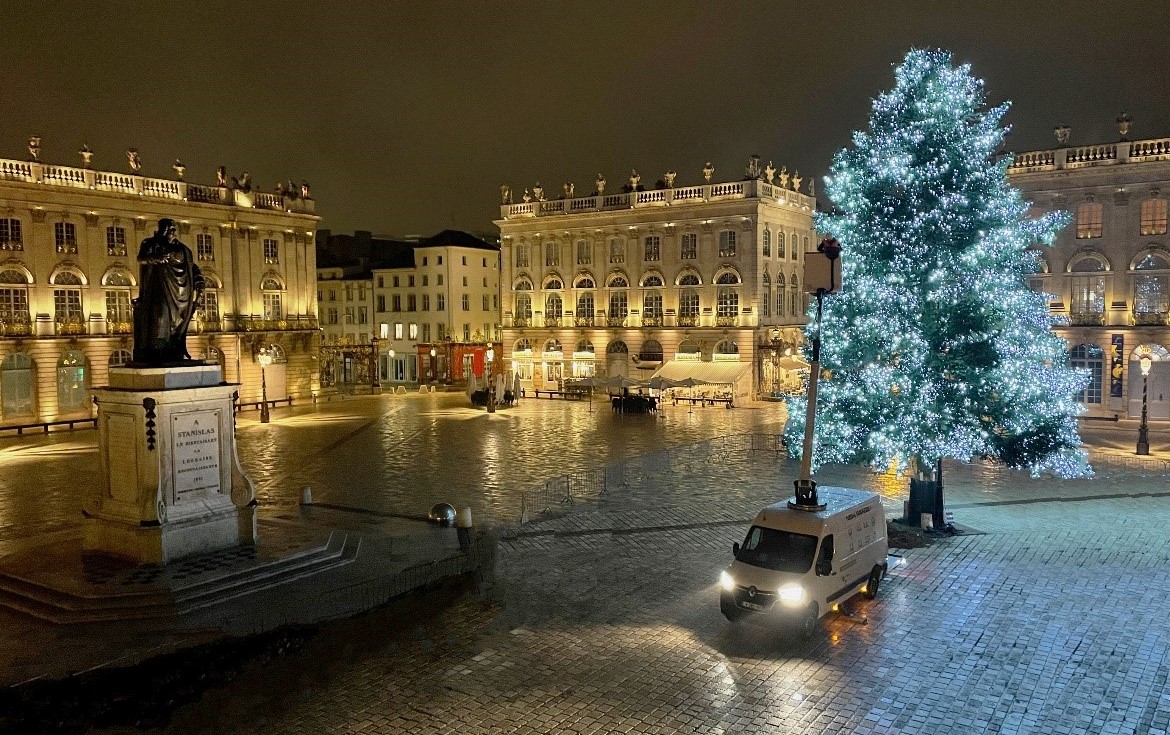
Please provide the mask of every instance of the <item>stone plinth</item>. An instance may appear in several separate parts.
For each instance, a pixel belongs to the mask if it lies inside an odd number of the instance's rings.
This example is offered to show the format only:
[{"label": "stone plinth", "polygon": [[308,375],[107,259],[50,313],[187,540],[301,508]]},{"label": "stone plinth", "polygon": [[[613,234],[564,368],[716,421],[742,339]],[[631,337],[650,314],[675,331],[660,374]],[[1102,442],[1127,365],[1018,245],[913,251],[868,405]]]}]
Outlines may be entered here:
[{"label": "stone plinth", "polygon": [[235,443],[234,398],[239,385],[223,383],[218,365],[172,368],[119,368],[111,370],[111,386],[94,389],[99,408],[98,425],[103,483],[86,498],[84,550],[112,554],[145,563],[165,563],[179,558],[255,542],[254,489],[239,465]]}]

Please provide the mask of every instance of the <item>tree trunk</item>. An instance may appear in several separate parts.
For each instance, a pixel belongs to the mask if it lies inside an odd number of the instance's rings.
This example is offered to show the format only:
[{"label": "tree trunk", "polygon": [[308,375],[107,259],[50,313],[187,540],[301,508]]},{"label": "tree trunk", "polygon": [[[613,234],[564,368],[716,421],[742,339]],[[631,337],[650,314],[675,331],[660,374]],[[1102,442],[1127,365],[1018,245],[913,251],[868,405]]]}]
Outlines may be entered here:
[{"label": "tree trunk", "polygon": [[911,479],[907,515],[903,522],[911,526],[918,527],[921,522],[921,515],[925,513],[930,515],[935,528],[942,529],[943,505],[941,469],[941,463],[935,464],[927,463],[920,456],[915,456],[911,459],[913,472]]}]

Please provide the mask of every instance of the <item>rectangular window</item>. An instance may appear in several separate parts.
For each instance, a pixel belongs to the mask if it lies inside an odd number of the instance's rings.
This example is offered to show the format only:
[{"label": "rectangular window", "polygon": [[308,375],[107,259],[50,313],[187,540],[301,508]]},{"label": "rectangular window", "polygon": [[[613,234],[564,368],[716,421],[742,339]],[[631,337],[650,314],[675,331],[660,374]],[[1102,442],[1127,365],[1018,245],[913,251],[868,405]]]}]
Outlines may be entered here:
[{"label": "rectangular window", "polygon": [[354,300],[354,289],[353,284],[347,284],[345,287],[345,298],[346,302]]},{"label": "rectangular window", "polygon": [[727,230],[719,232],[719,256],[724,258],[735,257],[736,253],[736,235],[735,231]]},{"label": "rectangular window", "polygon": [[404,327],[403,323],[395,323],[394,328],[394,339],[403,339],[403,327]]},{"label": "rectangular window", "polygon": [[365,284],[359,284],[358,287],[358,297],[357,297],[359,301],[365,302],[367,297],[366,294],[366,288]]},{"label": "rectangular window", "polygon": [[117,324],[129,324],[131,320],[130,293],[128,290],[108,290],[105,292],[106,314],[107,321]]},{"label": "rectangular window", "polygon": [[23,250],[23,246],[21,224],[20,220],[13,218],[0,218],[0,250]]},{"label": "rectangular window", "polygon": [[428,264],[428,257],[424,255],[422,265],[425,266],[429,265]]},{"label": "rectangular window", "polygon": [[468,285],[468,280],[467,276],[463,276],[462,279],[462,285],[465,287],[469,286]]},{"label": "rectangular window", "polygon": [[623,242],[618,238],[610,239],[610,255],[609,260],[611,264],[616,263],[623,263],[624,261],[625,248]]},{"label": "rectangular window", "polygon": [[336,290],[334,289],[330,289],[329,292],[329,301],[336,301]]},{"label": "rectangular window", "polygon": [[467,260],[466,256],[462,256],[461,261],[462,265],[465,266],[467,265]]},{"label": "rectangular window", "polygon": [[127,254],[125,229],[118,226],[111,226],[106,228],[107,252],[108,256],[124,256]]},{"label": "rectangular window", "polygon": [[418,340],[418,324],[414,323],[409,324],[408,338],[411,340]]},{"label": "rectangular window", "polygon": [[444,276],[441,274],[437,274],[436,279],[436,285],[441,286],[444,284]]},{"label": "rectangular window", "polygon": [[281,293],[263,293],[264,320],[269,321],[277,321],[283,319],[282,300]]},{"label": "rectangular window", "polygon": [[438,311],[445,311],[445,295],[441,293],[437,295],[437,303],[436,301]]},{"label": "rectangular window", "polygon": [[407,298],[407,311],[413,312],[417,310],[417,298],[415,294],[409,294]]},{"label": "rectangular window", "polygon": [[422,294],[422,311],[430,311],[430,294]]},{"label": "rectangular window", "polygon": [[30,317],[28,303],[28,290],[26,286],[15,286],[8,287],[0,287],[0,320],[27,323]]},{"label": "rectangular window", "polygon": [[399,288],[400,286],[400,277],[398,276],[393,276],[392,279],[392,284],[393,288]]},{"label": "rectangular window", "polygon": [[437,264],[439,265],[443,265],[443,257],[444,256],[441,255],[437,256]]},{"label": "rectangular window", "polygon": [[588,241],[582,240],[577,242],[577,255],[576,262],[580,265],[586,265],[591,264],[592,249]]},{"label": "rectangular window", "polygon": [[529,262],[528,247],[525,245],[517,245],[515,249],[515,267],[520,268],[525,268],[529,267]]},{"label": "rectangular window", "polygon": [[422,325],[422,337],[421,341],[425,343],[429,343],[431,338],[431,328],[429,323]]},{"label": "rectangular window", "polygon": [[545,250],[545,262],[546,266],[551,267],[559,266],[559,261],[560,247],[554,242],[546,243]]},{"label": "rectangular window", "polygon": [[487,260],[486,258],[482,258],[482,267],[487,267]]},{"label": "rectangular window", "polygon": [[1097,238],[1102,237],[1102,205],[1098,203],[1084,203],[1077,208],[1076,223],[1076,235],[1077,239]]},{"label": "rectangular window", "polygon": [[462,311],[469,311],[470,307],[469,294],[462,294]]},{"label": "rectangular window", "polygon": [[382,312],[386,311],[386,302],[385,295],[379,294],[376,299],[377,307],[377,312]]},{"label": "rectangular window", "polygon": [[697,234],[693,233],[685,233],[682,235],[681,248],[681,259],[697,259]]},{"label": "rectangular window", "polygon": [[75,228],[75,224],[64,222],[58,222],[54,224],[54,232],[56,252],[77,254],[77,245]]},{"label": "rectangular window", "polygon": [[327,324],[338,324],[338,309],[335,307],[329,307],[327,310]]},{"label": "rectangular window", "polygon": [[1167,234],[1167,199],[1148,199],[1142,202],[1141,211],[1141,225],[1140,234],[1144,236]]},{"label": "rectangular window", "polygon": [[62,323],[83,323],[83,315],[81,303],[81,293],[79,289],[68,288],[70,289],[54,289],[54,308],[56,321]]},{"label": "rectangular window", "polygon": [[485,289],[488,285],[487,277],[486,276],[482,278],[483,283],[482,284]]},{"label": "rectangular window", "polygon": [[214,248],[212,235],[204,233],[196,234],[196,256],[199,261],[214,261]]},{"label": "rectangular window", "polygon": [[771,312],[771,293],[770,288],[764,287],[761,301],[762,309],[762,316],[769,317]]},{"label": "rectangular window", "polygon": [[484,294],[482,298],[482,311],[489,311],[489,304],[488,295]]},{"label": "rectangular window", "polygon": [[397,312],[402,311],[401,295],[395,293],[392,297],[392,311]]},{"label": "rectangular window", "polygon": [[358,324],[364,324],[368,323],[368,318],[367,307],[363,306],[358,307]]},{"label": "rectangular window", "polygon": [[201,303],[199,308],[202,320],[206,324],[213,324],[218,323],[220,319],[220,315],[218,303],[218,292],[213,289],[206,289],[203,293]]},{"label": "rectangular window", "polygon": [[384,286],[384,277],[382,276],[378,276],[377,279],[377,287],[379,288],[383,288]]},{"label": "rectangular window", "polygon": [[423,274],[421,284],[424,288],[425,287],[429,285],[429,279],[428,275]]},{"label": "rectangular window", "polygon": [[344,307],[344,322],[347,324],[353,324],[355,321],[355,314],[354,307],[350,306]]},{"label": "rectangular window", "polygon": [[414,287],[415,285],[415,278],[413,275],[409,275],[408,278],[408,287]]},{"label": "rectangular window", "polygon": [[498,309],[498,294],[493,294],[492,299],[492,308],[494,309]]},{"label": "rectangular window", "polygon": [[655,235],[645,237],[644,244],[644,261],[650,262],[660,260],[660,237]]},{"label": "rectangular window", "polygon": [[463,326],[463,342],[470,342],[471,335],[470,324],[465,323]]},{"label": "rectangular window", "polygon": [[279,251],[278,240],[267,238],[263,240],[263,250],[265,263],[270,264],[275,264],[279,263]]}]

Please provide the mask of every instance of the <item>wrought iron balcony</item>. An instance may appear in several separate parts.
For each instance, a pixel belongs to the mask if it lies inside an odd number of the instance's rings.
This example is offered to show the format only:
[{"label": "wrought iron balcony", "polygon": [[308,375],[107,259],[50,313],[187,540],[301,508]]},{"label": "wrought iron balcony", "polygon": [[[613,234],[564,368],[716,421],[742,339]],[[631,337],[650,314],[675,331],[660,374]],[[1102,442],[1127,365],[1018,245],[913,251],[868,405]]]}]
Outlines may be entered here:
[{"label": "wrought iron balcony", "polygon": [[513,327],[527,327],[531,326],[531,316],[514,316],[513,319]]},{"label": "wrought iron balcony", "polygon": [[610,315],[606,317],[606,327],[625,327],[626,318],[623,316]]},{"label": "wrought iron balcony", "polygon": [[1155,325],[1160,326],[1168,324],[1168,312],[1162,312],[1146,311],[1144,312],[1133,312],[1133,318],[1134,324],[1138,326],[1151,326]]},{"label": "wrought iron balcony", "polygon": [[71,316],[56,319],[56,334],[61,335],[83,335],[87,333],[87,325],[85,319],[80,316]]},{"label": "wrought iron balcony", "polygon": [[663,320],[662,316],[658,314],[644,314],[642,317],[642,326],[662,326]]},{"label": "wrought iron balcony", "polygon": [[594,317],[590,316],[583,316],[577,315],[574,321],[576,327],[590,327],[594,326]]},{"label": "wrought iron balcony", "polygon": [[681,315],[677,317],[677,323],[679,327],[698,327],[699,319],[698,315]]},{"label": "wrought iron balcony", "polygon": [[107,319],[107,333],[112,334],[131,334],[133,331],[133,325],[131,321],[127,320]]},{"label": "wrought iron balcony", "polygon": [[1070,313],[1069,320],[1070,325],[1081,326],[1104,326],[1105,318],[1104,312],[1077,312],[1075,311]]},{"label": "wrought iron balcony", "polygon": [[547,327],[557,327],[561,326],[561,315],[551,315],[553,316],[546,315],[544,319],[544,325]]},{"label": "wrought iron balcony", "polygon": [[737,317],[733,316],[719,315],[716,318],[716,327],[735,327],[737,322]]},{"label": "wrought iron balcony", "polygon": [[27,314],[23,315],[17,315],[0,317],[0,335],[7,336],[31,336],[33,333],[32,323]]}]

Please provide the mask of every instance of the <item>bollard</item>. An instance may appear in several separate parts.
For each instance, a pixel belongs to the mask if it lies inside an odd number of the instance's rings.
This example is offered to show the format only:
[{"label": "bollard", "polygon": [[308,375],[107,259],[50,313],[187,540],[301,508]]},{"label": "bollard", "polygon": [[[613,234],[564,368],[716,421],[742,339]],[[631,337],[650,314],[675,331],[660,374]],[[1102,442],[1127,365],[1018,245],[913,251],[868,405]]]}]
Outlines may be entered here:
[{"label": "bollard", "polygon": [[470,536],[472,525],[472,515],[470,507],[466,507],[456,514],[456,519],[457,535],[461,552],[466,554],[470,552],[471,542]]},{"label": "bollard", "polygon": [[312,497],[312,490],[310,486],[305,486],[302,491],[301,505],[312,505],[313,502]]}]

